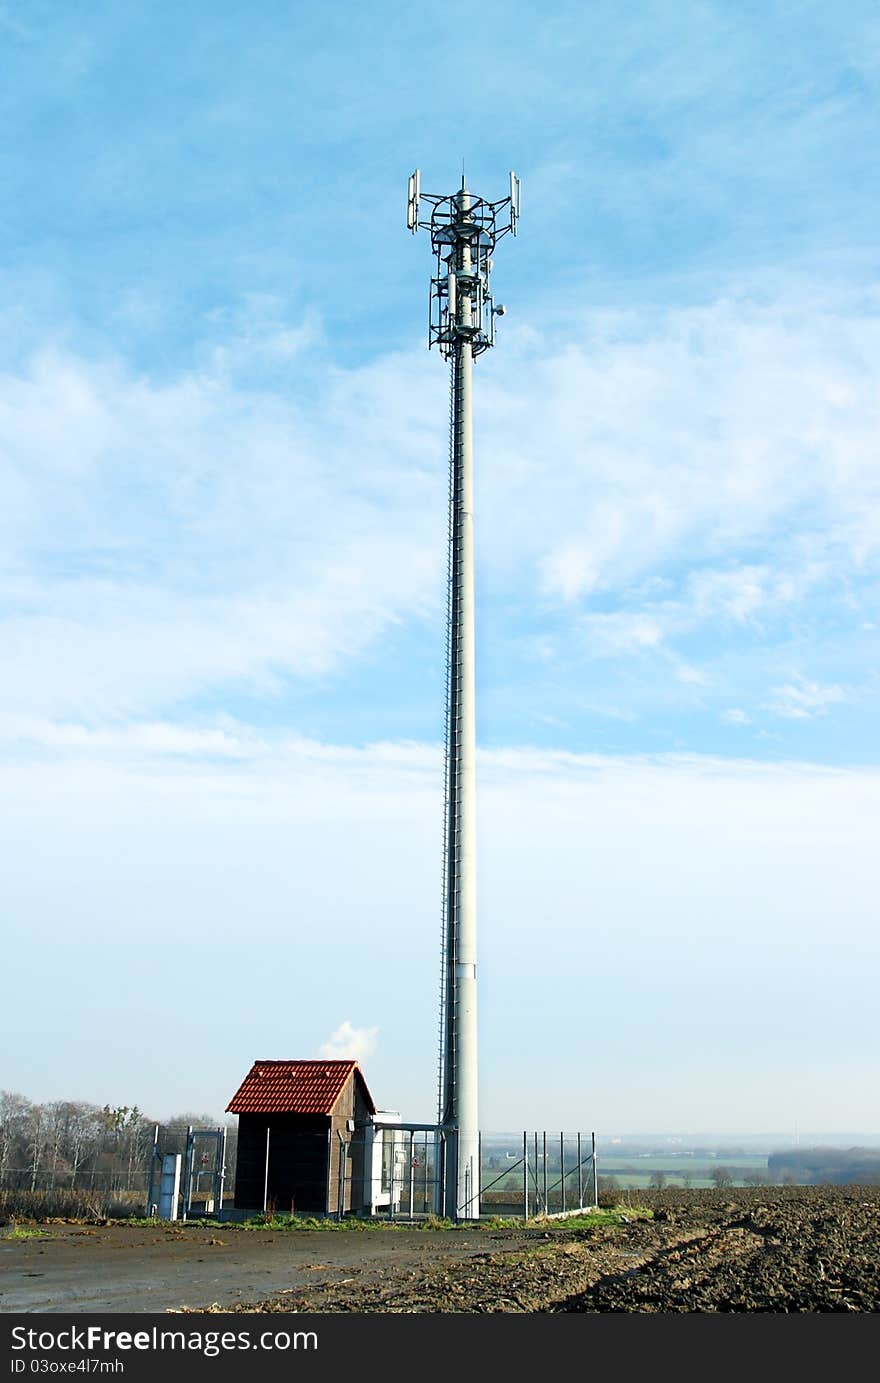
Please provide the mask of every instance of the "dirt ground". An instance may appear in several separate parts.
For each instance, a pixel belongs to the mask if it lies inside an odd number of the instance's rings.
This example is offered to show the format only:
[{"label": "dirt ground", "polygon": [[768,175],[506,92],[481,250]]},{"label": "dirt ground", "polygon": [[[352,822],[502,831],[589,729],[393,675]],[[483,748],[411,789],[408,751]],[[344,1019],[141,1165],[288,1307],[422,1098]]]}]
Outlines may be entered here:
[{"label": "dirt ground", "polygon": [[654,1220],[575,1230],[558,1221],[543,1227],[508,1229],[465,1228],[447,1233],[411,1229],[362,1232],[246,1232],[229,1228],[49,1225],[47,1239],[0,1240],[0,1312],[156,1312],[188,1310],[226,1312],[550,1313],[555,1312],[875,1312],[880,1310],[880,1187],[797,1187],[639,1193],[639,1201],[653,1208]]}]

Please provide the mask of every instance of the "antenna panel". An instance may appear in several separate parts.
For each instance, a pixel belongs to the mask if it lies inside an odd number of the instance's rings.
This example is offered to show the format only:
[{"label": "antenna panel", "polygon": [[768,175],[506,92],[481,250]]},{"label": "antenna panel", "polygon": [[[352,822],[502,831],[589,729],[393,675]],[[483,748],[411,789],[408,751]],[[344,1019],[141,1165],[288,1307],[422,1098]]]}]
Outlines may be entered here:
[{"label": "antenna panel", "polygon": [[408,183],[407,226],[414,234],[418,228],[418,217],[420,186],[420,172],[417,168],[409,178]]}]

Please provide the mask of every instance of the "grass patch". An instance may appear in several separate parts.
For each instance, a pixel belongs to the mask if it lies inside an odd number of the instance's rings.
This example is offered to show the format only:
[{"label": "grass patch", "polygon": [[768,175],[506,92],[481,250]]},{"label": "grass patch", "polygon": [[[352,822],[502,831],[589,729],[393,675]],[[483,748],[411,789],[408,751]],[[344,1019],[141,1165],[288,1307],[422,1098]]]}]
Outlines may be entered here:
[{"label": "grass patch", "polygon": [[348,1232],[401,1231],[414,1229],[424,1231],[458,1230],[469,1226],[454,1224],[450,1221],[434,1216],[418,1221],[390,1220],[378,1217],[370,1218],[347,1217],[340,1221],[318,1217],[279,1215],[268,1217],[260,1215],[242,1222],[224,1224],[223,1228],[237,1228],[247,1231],[309,1232],[313,1231]]},{"label": "grass patch", "polygon": [[497,1218],[481,1221],[480,1228],[509,1228],[546,1233],[564,1233],[571,1230],[592,1230],[623,1225],[638,1220],[650,1220],[654,1218],[653,1209],[643,1205],[621,1204],[613,1207],[602,1208],[558,1218],[541,1216],[534,1217],[525,1222],[520,1218]]},{"label": "grass patch", "polygon": [[563,1232],[573,1229],[593,1229],[652,1219],[654,1213],[649,1207],[636,1203],[620,1203],[612,1207],[603,1208],[559,1219],[537,1217],[524,1221],[521,1217],[485,1216],[479,1222],[467,1221],[459,1223],[433,1215],[416,1221],[350,1217],[338,1220],[315,1216],[300,1216],[285,1214],[265,1215],[259,1214],[242,1221],[221,1221],[214,1219],[196,1219],[165,1221],[154,1218],[132,1217],[110,1222],[135,1228],[155,1227],[174,1228],[183,1231],[190,1227],[249,1232],[297,1233],[322,1232],[355,1233],[416,1230],[422,1232],[458,1232],[492,1230],[509,1230],[551,1232]]},{"label": "grass patch", "polygon": [[53,1235],[47,1231],[39,1228],[33,1228],[18,1226],[2,1237],[9,1240],[52,1239]]},{"label": "grass patch", "polygon": [[219,1229],[237,1228],[241,1226],[233,1222],[222,1222],[215,1219],[180,1219],[173,1221],[161,1219],[157,1217],[133,1217],[116,1218],[108,1220],[107,1224],[129,1226],[135,1228],[166,1228],[171,1227],[184,1229],[192,1226]]},{"label": "grass patch", "polygon": [[277,1232],[302,1231],[364,1232],[388,1230],[402,1231],[415,1229],[430,1232],[500,1230],[506,1229],[547,1232],[562,1232],[572,1229],[593,1229],[624,1224],[637,1220],[651,1220],[654,1212],[648,1207],[638,1204],[621,1204],[614,1207],[595,1210],[561,1219],[535,1218],[525,1221],[520,1217],[491,1216],[482,1218],[479,1222],[468,1221],[457,1223],[433,1215],[416,1222],[399,1220],[346,1218],[341,1221],[285,1215],[270,1217],[258,1216],[237,1224],[228,1222],[219,1227],[261,1232],[268,1230]]},{"label": "grass patch", "polygon": [[610,1208],[600,1208],[582,1216],[573,1216],[562,1221],[552,1222],[558,1224],[560,1228],[585,1228],[589,1229],[619,1225],[638,1220],[651,1220],[654,1216],[653,1210],[646,1206],[637,1204],[621,1204]]}]

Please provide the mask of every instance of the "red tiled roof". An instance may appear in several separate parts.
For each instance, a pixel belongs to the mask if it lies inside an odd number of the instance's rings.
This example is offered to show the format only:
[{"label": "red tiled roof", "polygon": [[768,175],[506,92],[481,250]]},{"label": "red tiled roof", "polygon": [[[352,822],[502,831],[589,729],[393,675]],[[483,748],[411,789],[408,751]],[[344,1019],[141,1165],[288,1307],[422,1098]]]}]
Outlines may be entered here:
[{"label": "red tiled roof", "polygon": [[375,1114],[375,1107],[357,1062],[353,1060],[305,1060],[297,1061],[257,1060],[227,1107],[229,1113],[287,1113],[331,1115],[352,1073],[360,1079],[369,1109]]}]

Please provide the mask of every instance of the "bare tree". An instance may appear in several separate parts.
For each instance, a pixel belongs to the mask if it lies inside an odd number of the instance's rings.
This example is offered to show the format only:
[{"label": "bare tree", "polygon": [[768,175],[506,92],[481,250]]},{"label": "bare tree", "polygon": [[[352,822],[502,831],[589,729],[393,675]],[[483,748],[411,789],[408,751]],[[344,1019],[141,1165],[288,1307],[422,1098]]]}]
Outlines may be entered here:
[{"label": "bare tree", "polygon": [[35,1191],[48,1137],[48,1121],[45,1107],[34,1103],[28,1111],[26,1118],[26,1130],[28,1162],[28,1168],[30,1176],[30,1190]]},{"label": "bare tree", "polygon": [[0,1187],[6,1187],[10,1182],[13,1157],[17,1155],[23,1158],[24,1152],[25,1131],[28,1113],[31,1107],[30,1102],[23,1095],[3,1090],[0,1094]]},{"label": "bare tree", "polygon": [[68,1102],[66,1106],[67,1122],[66,1150],[68,1161],[71,1188],[75,1187],[80,1170],[90,1159],[100,1145],[104,1125],[99,1112],[94,1107],[78,1102]]},{"label": "bare tree", "polygon": [[710,1174],[710,1178],[716,1187],[720,1189],[732,1186],[735,1182],[732,1174],[725,1166],[719,1166],[712,1169]]},{"label": "bare tree", "polygon": [[49,1186],[54,1189],[59,1172],[63,1176],[66,1171],[66,1147],[69,1122],[68,1103],[64,1101],[56,1101],[46,1105],[47,1133],[46,1145],[47,1149]]}]

